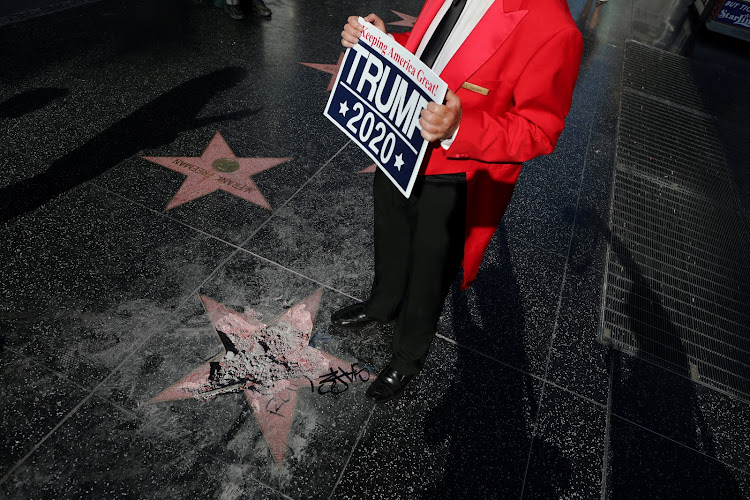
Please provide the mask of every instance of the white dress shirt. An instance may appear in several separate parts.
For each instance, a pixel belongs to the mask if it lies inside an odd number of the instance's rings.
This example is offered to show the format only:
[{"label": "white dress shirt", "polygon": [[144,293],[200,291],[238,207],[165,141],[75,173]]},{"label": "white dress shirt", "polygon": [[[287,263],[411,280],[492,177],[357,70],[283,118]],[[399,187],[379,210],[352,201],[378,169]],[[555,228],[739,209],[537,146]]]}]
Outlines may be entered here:
[{"label": "white dress shirt", "polygon": [[[461,14],[432,67],[433,71],[439,75],[490,7],[495,0],[467,0],[466,4]],[[452,0],[445,0],[443,4],[432,22],[428,28],[415,53],[416,57],[421,57],[427,44],[452,3]]]},{"label": "white dress shirt", "polygon": [[[432,66],[433,71],[439,75],[490,7],[494,0],[467,0],[465,7]],[[445,0],[434,19],[428,28],[415,53],[420,58],[427,44],[452,3],[452,0]],[[450,147],[458,132],[458,128],[452,137],[441,141],[441,146],[446,150]]]}]

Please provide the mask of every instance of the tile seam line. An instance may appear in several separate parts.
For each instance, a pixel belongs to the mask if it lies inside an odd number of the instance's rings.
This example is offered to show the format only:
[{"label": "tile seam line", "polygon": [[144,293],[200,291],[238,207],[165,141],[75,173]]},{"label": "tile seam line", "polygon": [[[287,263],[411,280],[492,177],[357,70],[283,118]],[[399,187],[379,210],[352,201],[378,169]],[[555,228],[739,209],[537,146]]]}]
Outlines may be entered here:
[{"label": "tile seam line", "polygon": [[[1,485],[58,429],[66,422],[88,401],[94,396],[96,391],[104,385],[110,378],[117,371],[144,345],[150,340],[171,317],[185,305],[216,272],[241,250],[237,249],[232,252],[188,294],[179,303],[171,313],[139,341],[126,353],[121,361],[72,409],[45,435],[33,446],[31,450],[12,466],[0,479]],[[286,204],[335,158],[350,143],[347,142],[327,161],[292,195],[278,208],[283,208]],[[273,214],[242,243],[248,242],[273,216]]]},{"label": "tile seam line", "polygon": [[214,240],[218,241],[234,249],[230,257],[239,252],[246,253],[305,279],[331,291],[346,296],[355,300],[362,300],[354,297],[347,293],[313,278],[273,260],[244,248],[238,244],[227,241],[217,236],[179,220],[166,215],[142,204],[125,197],[119,193],[112,191],[98,185],[98,188],[123,199],[128,202],[141,207],[165,218]]},{"label": "tile seam line", "polygon": [[614,356],[611,348],[609,348],[608,352],[610,360],[608,387],[608,394],[606,410],[604,453],[602,464],[601,487],[601,500],[606,500],[607,485],[608,477],[609,453],[612,410],[612,393],[614,366]]},{"label": "tile seam line", "polygon": [[339,485],[343,477],[353,455],[361,440],[365,433],[371,419],[376,409],[374,404],[366,420],[362,426],[355,442],[339,475],[335,484],[334,485],[328,498],[328,500],[332,500],[334,497],[335,491]]},{"label": "tile seam line", "polygon": [[453,344],[459,348],[468,350],[480,356],[490,360],[516,372],[530,377],[540,382],[545,383],[550,386],[570,394],[578,398],[586,401],[603,409],[606,409],[606,404],[597,401],[591,398],[560,385],[552,381],[547,380],[541,376],[526,371],[466,345],[460,343],[437,332],[436,337],[443,341]]},{"label": "tile seam line", "polygon": [[[37,362],[33,357],[27,356],[15,349],[6,346],[5,348],[17,356],[40,368],[50,372],[80,388],[87,393],[90,389],[77,383],[77,382],[71,379],[64,373],[51,368]],[[115,402],[103,396],[95,394],[94,397],[141,421],[143,421],[141,417],[137,415],[134,411]],[[220,458],[201,449],[196,447],[188,441],[182,438],[179,438],[175,440],[185,444],[194,451],[207,456],[226,465],[231,465]],[[266,486],[283,496],[288,497],[282,492],[278,491],[251,475],[250,478],[262,485]],[[157,428],[165,430],[160,425],[156,424]]]},{"label": "tile seam line", "polygon": [[[234,464],[225,460],[196,446],[188,441],[184,438],[175,438],[175,441],[185,444],[186,446],[199,454],[204,455],[222,464],[229,466]],[[143,422],[139,415],[132,410],[110,400],[103,396],[95,394],[93,397],[109,405],[110,405],[122,412],[132,416],[142,422]],[[267,488],[275,492],[288,499],[293,500],[290,496],[266,483],[252,475],[242,476],[244,477],[248,477],[258,484]],[[155,424],[156,428],[160,430],[166,430],[159,425]]]},{"label": "tile seam line", "polygon": [[26,355],[21,351],[15,348],[4,345],[3,350],[11,352],[18,358],[22,360],[27,360],[30,364],[54,374],[60,378],[74,385],[83,391],[86,392],[90,391],[91,389],[68,377],[66,373],[62,372],[38,362],[35,357]]},{"label": "tile seam line", "polygon": [[[614,349],[608,344],[607,351],[610,358],[610,363],[608,377],[608,387],[605,423],[604,452],[602,463],[600,494],[600,500],[606,500],[607,492],[609,457],[612,411],[612,392],[614,372]],[[610,208],[614,206],[615,193],[618,165],[618,154],[620,130],[622,119],[618,114],[614,136],[614,146],[612,162],[612,171],[610,175],[610,190],[607,200],[607,227],[610,229],[614,211]],[[608,238],[605,250],[604,263],[602,271],[602,286],[599,299],[599,313],[597,321],[597,329],[599,338],[604,321],[607,292],[609,284],[608,280],[610,260],[609,252],[610,242]],[[624,85],[624,72],[626,51],[622,56],[621,66],[623,72],[619,82],[620,94],[617,107],[621,115],[622,103],[622,89]]]},{"label": "tile seam line", "polygon": [[72,409],[46,434],[20,459],[0,478],[0,485],[2,484],[14,474],[17,468],[21,466],[31,455],[35,453],[38,448],[69,419],[93,396],[93,391],[90,392]]},{"label": "tile seam line", "polygon": [[723,460],[680,442],[668,436],[664,435],[627,418],[617,414],[616,412],[612,412],[612,416],[629,424],[639,428],[651,434],[667,440],[681,447],[696,453],[746,475],[750,480],[750,468],[745,469],[731,464]]},{"label": "tile seam line", "polygon": [[555,319],[550,340],[549,345],[543,378],[544,380],[540,392],[536,414],[523,479],[521,491],[519,498],[523,498],[531,460],[535,438],[537,433],[547,381],[553,348],[557,330],[559,325],[560,312],[562,307],[562,303],[572,251],[575,232],[577,224],[583,180],[587,170],[591,140],[593,135],[594,125],[593,120],[589,127],[589,131],[587,141],[585,147],[586,148],[581,171],[573,221],[570,233],[566,258],[558,294],[558,300],[555,313]]},{"label": "tile seam line", "polygon": [[[612,341],[611,347],[616,350],[630,356],[636,357],[640,361],[648,364],[653,367],[658,368],[674,376],[690,381],[696,385],[721,395],[744,407],[750,406],[750,399],[746,398],[740,398],[737,394],[725,389],[719,388],[714,383],[710,384],[700,379],[694,380],[686,375],[678,373],[669,368],[666,368],[662,365],[646,357],[639,357],[634,355],[633,351],[624,349],[624,347],[628,347],[617,341]],[[725,386],[726,384],[721,384]]]},{"label": "tile seam line", "polygon": [[[287,267],[280,263],[262,256],[249,250],[245,249],[243,245],[247,244],[262,229],[267,225],[274,216],[276,212],[283,208],[314,178],[334,159],[338,156],[341,152],[352,141],[349,141],[343,146],[330,158],[304,183],[284,202],[270,215],[244,240],[238,244],[233,243],[199,228],[152,208],[147,206],[140,202],[133,200],[122,194],[111,190],[106,187],[95,182],[91,184],[99,189],[111,194],[153,213],[160,217],[171,221],[235,249],[229,257],[233,256],[239,251],[247,253],[266,261],[335,292],[349,297],[358,300],[347,293],[325,284],[302,273],[293,269]],[[227,261],[223,261],[211,274],[223,265]]]}]

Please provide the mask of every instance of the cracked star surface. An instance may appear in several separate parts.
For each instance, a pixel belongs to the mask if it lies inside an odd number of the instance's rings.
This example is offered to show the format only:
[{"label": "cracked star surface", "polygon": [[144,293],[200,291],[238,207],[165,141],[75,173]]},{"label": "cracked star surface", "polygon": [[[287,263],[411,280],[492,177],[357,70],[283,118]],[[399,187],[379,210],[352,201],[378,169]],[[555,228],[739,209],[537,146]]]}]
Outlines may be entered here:
[{"label": "cracked star surface", "polygon": [[156,402],[191,398],[206,400],[227,392],[243,392],[254,413],[274,459],[278,464],[282,462],[293,418],[298,389],[318,385],[322,376],[336,370],[347,370],[352,364],[309,345],[314,321],[323,291],[319,291],[300,302],[266,325],[251,314],[239,313],[203,295],[201,300],[226,350],[225,354],[217,356],[150,400]]}]

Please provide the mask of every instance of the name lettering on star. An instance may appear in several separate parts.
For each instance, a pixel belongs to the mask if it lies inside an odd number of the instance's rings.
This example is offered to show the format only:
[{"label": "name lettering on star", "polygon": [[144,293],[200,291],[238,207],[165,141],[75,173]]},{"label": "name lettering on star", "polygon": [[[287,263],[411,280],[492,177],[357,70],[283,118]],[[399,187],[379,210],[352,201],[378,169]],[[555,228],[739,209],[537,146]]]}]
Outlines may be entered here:
[{"label": "name lettering on star", "polygon": [[200,157],[159,157],[143,156],[142,158],[183,174],[187,176],[177,192],[165,208],[166,211],[219,190],[226,192],[269,210],[271,207],[253,180],[252,176],[286,162],[291,158],[244,158],[236,157],[218,130]]}]

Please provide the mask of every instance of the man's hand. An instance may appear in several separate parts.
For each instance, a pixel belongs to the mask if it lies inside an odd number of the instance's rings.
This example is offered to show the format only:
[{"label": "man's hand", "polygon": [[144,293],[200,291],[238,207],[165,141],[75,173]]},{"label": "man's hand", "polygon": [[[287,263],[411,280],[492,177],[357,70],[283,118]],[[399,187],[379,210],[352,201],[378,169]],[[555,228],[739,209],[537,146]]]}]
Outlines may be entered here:
[{"label": "man's hand", "polygon": [[421,134],[424,139],[430,142],[447,139],[451,138],[459,126],[462,115],[462,107],[460,99],[454,92],[449,89],[446,95],[446,105],[440,105],[434,102],[430,102],[427,107],[422,111],[419,122],[422,129]]},{"label": "man's hand", "polygon": [[[344,47],[348,48],[357,43],[362,31],[362,26],[358,21],[358,16],[350,16],[341,34],[342,38],[341,42]],[[386,27],[384,21],[375,14],[371,13],[363,19],[372,24],[384,33],[387,33]]]}]

